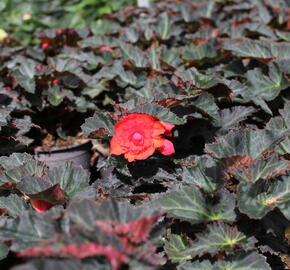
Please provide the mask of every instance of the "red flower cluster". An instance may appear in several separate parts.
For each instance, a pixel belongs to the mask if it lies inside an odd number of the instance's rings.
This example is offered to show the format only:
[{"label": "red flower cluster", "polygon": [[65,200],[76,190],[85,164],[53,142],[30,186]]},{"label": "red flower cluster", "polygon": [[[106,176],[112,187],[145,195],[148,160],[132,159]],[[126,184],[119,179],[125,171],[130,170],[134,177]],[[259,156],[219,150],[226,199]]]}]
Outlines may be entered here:
[{"label": "red flower cluster", "polygon": [[154,153],[156,149],[164,155],[172,155],[175,151],[172,142],[168,140],[161,137],[163,135],[168,136],[172,136],[171,131],[174,127],[174,125],[160,121],[158,118],[147,114],[138,113],[134,113],[124,118],[116,124],[114,129],[115,133],[111,141],[110,153],[117,155],[124,154],[126,159],[130,162],[137,160],[145,160]]}]

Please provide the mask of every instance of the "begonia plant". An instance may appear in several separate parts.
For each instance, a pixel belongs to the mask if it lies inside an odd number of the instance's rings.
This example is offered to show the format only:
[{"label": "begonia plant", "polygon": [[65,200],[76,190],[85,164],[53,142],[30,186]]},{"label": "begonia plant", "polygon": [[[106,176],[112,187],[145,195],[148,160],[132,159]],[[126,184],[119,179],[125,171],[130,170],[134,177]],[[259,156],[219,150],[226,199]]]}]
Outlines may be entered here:
[{"label": "begonia plant", "polygon": [[[16,119],[30,119],[28,126],[42,131],[46,127],[60,135],[73,126],[96,145],[90,171],[69,163],[53,168],[37,160],[31,149],[39,144],[38,131],[33,130],[16,137],[19,142],[22,135],[33,140],[28,149],[22,148],[1,155],[0,163],[0,268],[18,270],[37,269],[176,270],[202,269],[217,270],[227,269],[238,270],[289,270],[290,214],[290,89],[289,74],[290,44],[289,1],[285,0],[220,0],[216,1],[166,0],[157,2],[148,9],[132,7],[103,18],[99,28],[41,30],[35,33],[42,43],[35,46],[24,46],[16,40],[6,38],[1,44],[0,85],[3,105],[0,113],[2,126],[9,126]],[[14,139],[12,134],[2,136],[8,140]],[[14,111],[6,111],[10,103]],[[99,144],[107,150],[99,152]],[[15,133],[22,129],[20,124]]]}]

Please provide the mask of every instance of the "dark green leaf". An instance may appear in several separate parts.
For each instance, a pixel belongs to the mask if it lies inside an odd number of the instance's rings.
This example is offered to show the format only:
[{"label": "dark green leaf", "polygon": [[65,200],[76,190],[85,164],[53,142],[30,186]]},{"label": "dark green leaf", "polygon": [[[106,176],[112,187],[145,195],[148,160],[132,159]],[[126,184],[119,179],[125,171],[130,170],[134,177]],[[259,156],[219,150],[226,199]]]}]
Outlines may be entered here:
[{"label": "dark green leaf", "polygon": [[248,80],[247,85],[250,91],[252,96],[261,98],[266,101],[271,101],[279,95],[280,91],[285,89],[289,87],[290,85],[287,79],[284,75],[279,68],[277,64],[273,63],[269,65],[269,76],[263,74],[261,69],[257,68],[253,70],[249,70],[246,74]]},{"label": "dark green leaf", "polygon": [[194,186],[184,187],[181,190],[169,192],[159,198],[154,202],[166,211],[169,216],[183,220],[189,221],[193,223],[198,223],[210,221],[215,220],[222,220],[233,221],[235,217],[234,209],[235,207],[235,203],[234,199],[230,193],[225,191],[223,193],[219,203],[215,204],[208,202],[202,193],[198,188]]},{"label": "dark green leaf", "polygon": [[0,243],[0,261],[7,257],[9,251],[9,247],[8,245],[4,243]]},{"label": "dark green leaf", "polygon": [[49,87],[47,92],[48,96],[48,100],[52,106],[58,106],[63,101],[64,97],[63,93],[61,93],[59,86],[55,85]]},{"label": "dark green leaf", "polygon": [[151,207],[135,207],[127,203],[118,203],[114,200],[108,200],[101,203],[97,203],[89,200],[84,200],[79,202],[73,202],[70,206],[66,214],[69,219],[73,223],[81,225],[90,230],[94,228],[96,220],[109,220],[121,223],[123,224],[140,218],[146,216],[151,216],[157,213],[156,209]]},{"label": "dark green leaf", "polygon": [[244,250],[250,250],[255,248],[254,243],[255,243],[254,239],[247,239],[246,235],[238,231],[236,227],[232,227],[226,224],[211,224],[207,226],[207,233],[200,233],[196,235],[196,239],[185,252],[181,252],[185,255],[186,254],[193,256],[191,257],[197,256],[201,256],[205,254],[211,254],[212,256],[220,252],[233,253],[236,247],[237,248],[243,247]]},{"label": "dark green leaf", "polygon": [[282,59],[288,59],[290,54],[290,48],[289,43],[279,43],[271,41],[245,40],[241,42],[229,42],[228,44],[224,44],[224,48],[233,52],[235,55],[243,57],[251,57],[269,59],[269,58]]},{"label": "dark green leaf", "polygon": [[52,224],[46,220],[43,216],[31,211],[32,212],[26,211],[22,213],[23,214],[15,219],[6,218],[8,219],[0,219],[0,240],[14,240],[10,250],[17,251],[27,248],[47,239],[48,239],[54,235],[54,228]]},{"label": "dark green leaf", "polygon": [[143,51],[139,49],[138,48],[126,43],[120,43],[120,46],[124,53],[126,57],[130,60],[132,60],[136,67],[138,67],[143,68],[148,66],[148,62],[145,55]]},{"label": "dark green leaf", "polygon": [[122,62],[116,62],[114,65],[113,69],[110,71],[112,72],[119,76],[122,80],[124,82],[127,84],[129,84],[133,85],[137,84],[137,78],[132,71],[125,71],[121,63]]},{"label": "dark green leaf", "polygon": [[[19,181],[26,176],[30,176],[34,175],[40,177],[42,176],[45,170],[45,166],[41,163],[32,159],[22,163],[24,164],[22,165],[16,166],[7,170],[1,172],[0,175],[0,185],[2,185],[8,182],[15,183],[21,182]],[[13,161],[15,156],[11,157],[11,161]]]},{"label": "dark green leaf", "polygon": [[138,31],[137,31],[133,28],[126,28],[125,31],[125,35],[128,41],[132,43],[133,43],[137,42],[139,38],[139,34]]},{"label": "dark green leaf", "polygon": [[212,265],[210,261],[206,260],[199,262],[198,261],[192,262],[187,262],[180,265],[177,269],[180,270],[224,270],[228,269],[233,270],[271,270],[270,266],[266,263],[266,259],[267,258],[256,252],[252,252],[250,253],[240,253],[235,256],[227,258],[221,262],[217,262]]},{"label": "dark green leaf", "polygon": [[169,110],[169,109],[156,104],[146,104],[137,107],[131,111],[129,112],[133,113],[134,112],[145,113],[150,115],[155,116],[162,121],[168,123],[180,125],[178,124],[184,124],[185,122],[186,121],[179,117],[174,113]]},{"label": "dark green leaf", "polygon": [[162,40],[166,40],[168,39],[170,35],[171,23],[170,18],[167,12],[165,12],[161,14],[158,20],[158,31],[160,36]]},{"label": "dark green leaf", "polygon": [[237,155],[245,155],[249,156],[253,159],[257,158],[264,152],[274,148],[276,144],[286,136],[287,132],[278,130],[256,130],[249,129],[242,131],[231,131],[226,135],[222,137],[219,137],[217,141],[211,144],[206,144],[205,151],[211,154],[215,157],[220,159],[225,157],[229,157]]},{"label": "dark green leaf", "polygon": [[179,51],[177,49],[173,48],[170,49],[164,48],[162,50],[162,57],[161,55],[162,61],[163,61],[170,66],[177,68],[183,64],[183,63],[179,55],[180,55]]},{"label": "dark green leaf", "polygon": [[0,126],[2,126],[7,125],[10,113],[11,113],[11,109],[5,108],[1,108],[0,111]]},{"label": "dark green leaf", "polygon": [[204,43],[202,43],[201,45],[195,46],[192,45],[188,47],[186,47],[182,55],[183,59],[190,61],[195,61],[204,60],[217,57],[217,52],[215,48],[212,44]]},{"label": "dark green leaf", "polygon": [[[21,264],[15,267],[13,267],[13,270],[37,270],[41,269],[50,270],[56,270],[54,269],[61,270],[92,270],[84,267],[83,263],[77,260],[69,259],[38,259],[25,264]],[[100,270],[106,270],[101,268],[100,268]]]},{"label": "dark green leaf", "polygon": [[22,74],[17,70],[13,73],[13,75],[16,79],[19,84],[29,93],[30,93],[34,94],[35,92],[36,87],[35,82],[33,79],[29,78],[26,76]]},{"label": "dark green leaf", "polygon": [[151,66],[153,70],[159,70],[157,71],[161,70],[161,66],[159,58],[159,54],[158,50],[156,46],[152,45],[149,52],[150,52],[150,54]]},{"label": "dark green leaf", "polygon": [[253,107],[236,106],[228,109],[224,109],[220,111],[220,120],[214,122],[214,125],[223,129],[223,130],[227,130],[233,128],[235,128],[238,124],[256,111]]},{"label": "dark green leaf", "polygon": [[217,105],[216,105],[214,97],[210,94],[206,93],[202,93],[195,101],[192,101],[191,104],[200,112],[204,115],[207,116],[209,116],[214,119],[217,120],[220,118],[218,110],[219,110]]},{"label": "dark green leaf", "polygon": [[248,183],[238,185],[238,206],[241,212],[247,214],[249,217],[257,219],[258,218],[260,219],[277,206],[288,220],[290,217],[290,180],[289,176],[284,176],[280,182],[280,180],[273,183],[269,188],[267,192],[264,191],[264,187],[263,182],[258,182],[254,184]]},{"label": "dark green leaf", "polygon": [[104,45],[111,47],[116,47],[117,45],[117,40],[113,38],[105,36],[91,36],[93,37],[89,37],[80,41],[79,44],[81,48],[86,48],[90,47],[92,48],[96,48],[100,47]]},{"label": "dark green leaf", "polygon": [[[286,100],[285,102],[284,109],[279,111],[281,115],[281,116],[271,118],[266,127],[269,129],[274,130],[286,130],[290,131],[290,102]],[[290,153],[290,135],[283,140],[283,141],[279,143],[275,150],[280,154],[285,154]]]},{"label": "dark green leaf", "polygon": [[254,183],[260,179],[267,180],[281,174],[286,174],[289,169],[290,171],[290,162],[286,160],[280,160],[278,156],[277,155],[273,155],[269,158],[261,158],[254,161],[251,165],[247,167],[234,169],[234,170],[230,172],[240,181],[246,182],[250,182]]},{"label": "dark green leaf", "polygon": [[36,71],[35,66],[36,68],[36,63],[32,60],[25,57],[20,56],[15,58],[14,61],[19,63],[19,67],[13,72],[13,76],[15,77],[17,81],[27,92],[31,93],[35,93],[35,83],[34,78]]},{"label": "dark green leaf", "polygon": [[30,176],[26,176],[25,178],[24,176],[20,183],[17,184],[17,188],[24,193],[29,194],[39,193],[40,192],[50,187],[51,185],[51,183],[41,178]]},{"label": "dark green leaf", "polygon": [[94,198],[95,194],[93,188],[89,186],[89,175],[87,171],[82,168],[78,167],[73,167],[72,163],[69,162],[59,167],[52,168],[46,173],[45,180],[55,185],[59,184],[61,189],[66,193],[64,194],[72,200],[80,200],[86,198]]},{"label": "dark green leaf", "polygon": [[200,262],[198,261],[193,262],[189,262],[181,263],[179,266],[178,264],[177,270],[210,270],[214,270],[213,266],[210,261],[206,260],[204,260]]},{"label": "dark green leaf", "polygon": [[217,182],[216,182],[220,177],[220,169],[216,163],[211,157],[207,156],[201,156],[194,160],[198,164],[191,166],[193,167],[187,167],[183,166],[182,181],[187,184],[193,185],[193,184],[197,186],[202,188],[207,191],[212,191],[216,190],[217,186]]},{"label": "dark green leaf", "polygon": [[3,170],[8,170],[18,166],[23,165],[28,162],[32,160],[33,158],[32,156],[26,153],[14,153],[9,156],[4,156],[0,157],[0,168]]},{"label": "dark green leaf", "polygon": [[64,192],[60,187],[60,185],[58,184],[53,185],[44,179],[33,177],[24,177],[21,182],[17,184],[17,188],[30,198],[48,202],[52,204],[56,204],[64,202],[65,199]]},{"label": "dark green leaf", "polygon": [[212,75],[203,74],[199,72],[196,68],[192,67],[193,68],[188,69],[185,71],[176,72],[176,75],[181,77],[183,81],[192,81],[193,84],[196,88],[201,89],[207,89],[212,87],[220,83],[221,83],[221,81],[219,77]]},{"label": "dark green leaf", "polygon": [[111,117],[102,113],[98,113],[97,111],[93,117],[87,118],[85,122],[81,127],[83,131],[87,134],[94,132],[102,134],[103,133],[107,133],[111,136],[113,136],[114,132],[114,123]]},{"label": "dark green leaf", "polygon": [[0,208],[3,209],[7,209],[8,214],[13,217],[15,217],[19,215],[23,212],[28,209],[28,205],[25,202],[23,198],[15,194],[10,194],[10,195],[5,197],[3,196],[0,197]]},{"label": "dark green leaf", "polygon": [[276,30],[275,32],[279,38],[283,39],[285,41],[290,41],[290,33],[288,32]]},{"label": "dark green leaf", "polygon": [[165,240],[164,247],[165,252],[170,260],[174,262],[182,261],[186,260],[190,260],[192,257],[189,255],[184,255],[183,256],[182,251],[185,251],[189,245],[188,241],[185,236],[181,236],[176,234],[170,234],[168,240]]}]

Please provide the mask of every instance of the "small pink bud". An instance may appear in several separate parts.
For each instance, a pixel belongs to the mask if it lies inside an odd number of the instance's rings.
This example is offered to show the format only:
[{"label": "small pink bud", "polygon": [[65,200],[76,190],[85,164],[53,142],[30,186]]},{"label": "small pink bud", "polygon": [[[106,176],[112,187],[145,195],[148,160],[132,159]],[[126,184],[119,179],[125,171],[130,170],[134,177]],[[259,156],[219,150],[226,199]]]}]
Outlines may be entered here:
[{"label": "small pink bud", "polygon": [[41,47],[44,51],[49,45],[48,42],[43,42],[41,46]]}]

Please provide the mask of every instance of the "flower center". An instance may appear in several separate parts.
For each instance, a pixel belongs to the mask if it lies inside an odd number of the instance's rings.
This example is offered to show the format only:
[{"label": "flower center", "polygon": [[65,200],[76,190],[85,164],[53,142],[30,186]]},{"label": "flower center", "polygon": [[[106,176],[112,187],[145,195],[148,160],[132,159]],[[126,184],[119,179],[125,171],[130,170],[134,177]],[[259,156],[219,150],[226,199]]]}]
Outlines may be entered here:
[{"label": "flower center", "polygon": [[133,133],[131,137],[131,141],[132,141],[134,145],[143,145],[144,141],[144,137],[141,133],[137,132],[136,132],[134,133]]}]

